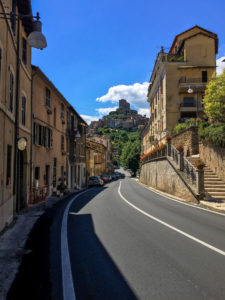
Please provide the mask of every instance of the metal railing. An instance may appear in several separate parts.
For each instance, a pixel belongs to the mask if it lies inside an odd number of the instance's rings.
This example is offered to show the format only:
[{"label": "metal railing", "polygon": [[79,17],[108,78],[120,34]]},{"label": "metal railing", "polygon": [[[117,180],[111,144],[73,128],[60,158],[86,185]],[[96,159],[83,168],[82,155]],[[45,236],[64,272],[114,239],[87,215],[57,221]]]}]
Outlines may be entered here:
[{"label": "metal railing", "polygon": [[207,83],[207,81],[203,81],[202,78],[190,78],[182,77],[179,79],[179,83]]},{"label": "metal railing", "polygon": [[183,164],[184,168],[183,166],[183,171],[187,178],[189,178],[194,186],[196,183],[196,169],[184,156],[183,158],[184,162]]},{"label": "metal railing", "polygon": [[28,206],[42,202],[44,202],[46,199],[48,192],[48,186],[44,185],[46,186],[32,187],[31,189],[29,199],[27,205],[28,203]]},{"label": "metal railing", "polygon": [[178,151],[172,144],[171,146],[171,156],[174,162],[178,165]]}]

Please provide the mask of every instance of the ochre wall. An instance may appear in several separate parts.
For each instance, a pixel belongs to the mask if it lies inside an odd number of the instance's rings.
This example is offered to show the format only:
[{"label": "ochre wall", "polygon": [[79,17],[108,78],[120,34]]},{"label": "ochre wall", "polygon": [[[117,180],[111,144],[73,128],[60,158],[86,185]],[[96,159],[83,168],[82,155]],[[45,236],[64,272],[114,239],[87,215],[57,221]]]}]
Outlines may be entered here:
[{"label": "ochre wall", "polygon": [[181,198],[188,202],[197,202],[196,198],[192,194],[185,184],[183,182],[169,163],[166,159],[162,160],[156,160],[145,164],[141,167],[140,180],[143,183],[149,186],[170,194]]}]

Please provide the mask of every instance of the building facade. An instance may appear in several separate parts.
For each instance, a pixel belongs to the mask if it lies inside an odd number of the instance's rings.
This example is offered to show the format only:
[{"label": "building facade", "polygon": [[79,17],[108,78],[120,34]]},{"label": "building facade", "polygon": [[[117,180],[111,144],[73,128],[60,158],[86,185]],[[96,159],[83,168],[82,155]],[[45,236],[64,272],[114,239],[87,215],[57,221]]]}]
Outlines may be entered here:
[{"label": "building facade", "polygon": [[150,118],[149,127],[144,138],[143,147],[147,151],[155,145],[164,141],[167,134],[171,134],[173,129],[179,122],[183,122],[188,118],[195,118],[203,116],[203,106],[202,102],[206,86],[209,80],[216,69],[216,55],[218,51],[218,39],[216,34],[198,26],[194,27],[176,36],[168,53],[164,53],[163,47],[157,57],[153,71],[151,75],[148,93],[148,101],[150,104]]},{"label": "building facade", "polygon": [[32,15],[31,6],[30,1],[7,1],[0,1],[0,11],[1,15],[0,22],[0,114],[0,210],[0,231],[13,220],[15,213],[25,207],[28,199],[30,184],[30,174],[31,116],[31,48],[27,42],[28,35],[33,29],[33,20],[29,17],[20,21],[15,17],[9,18],[7,14],[12,12],[15,14]]},{"label": "building facade", "polygon": [[33,66],[32,81],[32,119],[33,123],[32,148],[32,189],[36,190],[38,188],[47,191],[47,195],[51,195],[58,192],[63,186],[70,189],[80,188],[86,185],[85,145],[85,128],[86,124],[80,116],[43,72],[37,67]]},{"label": "building facade", "polygon": [[109,174],[113,172],[114,168],[113,169],[112,156],[112,145],[110,139],[107,137],[102,137],[95,136],[87,138],[86,147],[87,169],[87,177],[94,176],[100,176],[104,174]]}]

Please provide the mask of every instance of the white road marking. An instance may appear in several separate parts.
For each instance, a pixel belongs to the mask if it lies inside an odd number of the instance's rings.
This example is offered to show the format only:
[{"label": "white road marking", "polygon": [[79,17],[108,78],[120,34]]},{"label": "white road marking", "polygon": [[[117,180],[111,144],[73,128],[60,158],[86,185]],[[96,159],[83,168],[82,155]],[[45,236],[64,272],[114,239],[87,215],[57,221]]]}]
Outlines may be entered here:
[{"label": "white road marking", "polygon": [[224,217],[225,217],[225,213],[222,213],[210,210],[205,208],[199,207],[199,206],[184,202],[180,200],[177,200],[157,191],[156,191],[150,187],[148,187],[143,184],[139,182],[136,182],[141,185],[145,188],[153,192],[154,193],[164,197],[165,198],[166,198],[172,201],[177,202],[184,205],[192,207],[198,209],[203,210],[207,212],[223,216]]},{"label": "white road marking", "polygon": [[196,242],[218,253],[224,256],[225,256],[225,252],[195,237],[173,226],[172,226],[165,222],[147,213],[131,203],[121,194],[121,180],[119,185],[118,192],[121,198],[129,205],[135,209],[149,218],[171,229]]},{"label": "white road marking", "polygon": [[62,223],[61,232],[61,255],[62,275],[62,279],[63,299],[66,300],[76,300],[76,298],[73,281],[69,252],[68,243],[67,229],[68,217],[69,210],[74,200],[76,200],[76,199],[87,191],[85,191],[80,193],[71,199],[69,203],[68,203],[64,212]]}]

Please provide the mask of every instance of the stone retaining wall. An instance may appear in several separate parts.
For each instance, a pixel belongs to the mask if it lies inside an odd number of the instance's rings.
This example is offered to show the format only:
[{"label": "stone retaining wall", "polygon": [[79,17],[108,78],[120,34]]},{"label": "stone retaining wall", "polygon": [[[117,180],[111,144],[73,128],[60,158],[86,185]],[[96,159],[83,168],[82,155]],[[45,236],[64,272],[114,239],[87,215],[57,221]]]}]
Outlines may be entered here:
[{"label": "stone retaining wall", "polygon": [[183,131],[173,136],[172,141],[172,145],[176,146],[182,144],[184,145],[184,152],[185,156],[187,156],[194,155],[199,153],[199,146],[198,131],[198,127],[190,127],[190,128]]},{"label": "stone retaining wall", "polygon": [[220,179],[225,182],[225,148],[219,147],[214,146],[209,144],[205,142],[199,144],[200,156],[200,158],[204,161],[206,165],[210,167],[211,170],[215,172]]},{"label": "stone retaining wall", "polygon": [[146,163],[141,167],[140,180],[143,183],[147,185],[162,191],[181,198],[189,202],[194,202],[198,203],[196,199],[188,188],[184,183],[172,166],[170,164],[166,158],[156,160]]}]

